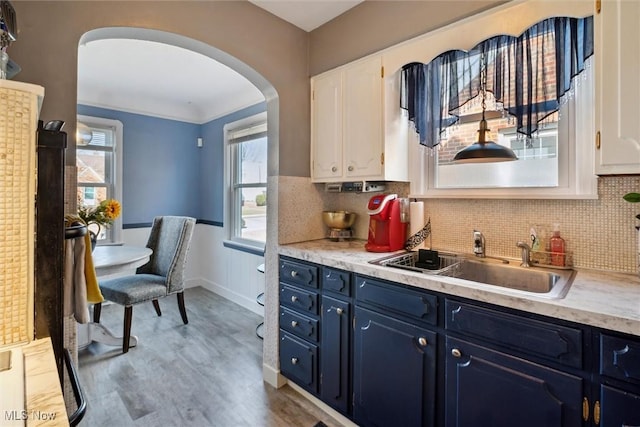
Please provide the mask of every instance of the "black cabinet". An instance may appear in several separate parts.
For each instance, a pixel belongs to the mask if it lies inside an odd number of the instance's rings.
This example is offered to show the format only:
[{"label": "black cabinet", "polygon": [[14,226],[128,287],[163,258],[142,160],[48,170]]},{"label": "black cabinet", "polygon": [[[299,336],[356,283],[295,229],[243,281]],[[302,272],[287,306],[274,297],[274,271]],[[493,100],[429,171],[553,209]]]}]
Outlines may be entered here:
[{"label": "black cabinet", "polygon": [[578,427],[582,425],[582,404],[584,393],[584,382],[582,378],[497,351],[454,338],[447,337],[446,354],[446,426],[453,426],[531,427],[550,426]]},{"label": "black cabinet", "polygon": [[299,339],[292,335],[281,330],[280,335],[280,339],[279,354],[282,374],[291,379],[307,390],[315,394],[318,390],[318,347],[304,340]]},{"label": "black cabinet", "polygon": [[600,408],[599,425],[603,427],[626,426],[640,426],[640,394],[636,394],[608,386],[602,385],[600,389]]},{"label": "black cabinet", "polygon": [[605,427],[614,426],[640,426],[640,339],[635,337],[602,333],[599,335],[600,353],[600,359],[599,372],[600,376],[599,401],[594,402],[594,424]]},{"label": "black cabinet", "polygon": [[352,316],[351,293],[351,273],[284,257],[280,257],[280,368],[283,375],[308,391],[318,396],[327,404],[348,416],[351,409],[351,344]]},{"label": "black cabinet", "polygon": [[349,302],[326,296],[322,296],[322,313],[321,317],[322,331],[321,363],[320,367],[321,377],[321,400],[343,413],[348,413],[350,408],[350,361],[351,347],[350,342],[351,318],[351,306]]},{"label": "black cabinet", "polygon": [[280,271],[280,365],[284,375],[363,427],[403,426],[508,427],[514,426],[575,427],[605,427],[640,426],[640,338],[431,291],[281,256]]},{"label": "black cabinet", "polygon": [[279,348],[280,370],[283,375],[310,392],[317,395],[319,388],[319,332],[320,326],[319,315],[318,267],[311,264],[281,257],[279,270],[280,284],[280,343]]},{"label": "black cabinet", "polygon": [[436,333],[422,327],[407,323],[367,309],[356,306],[355,313],[354,356],[354,405],[353,412],[355,422],[363,426],[401,426],[405,427],[433,425],[435,419],[436,365]]}]

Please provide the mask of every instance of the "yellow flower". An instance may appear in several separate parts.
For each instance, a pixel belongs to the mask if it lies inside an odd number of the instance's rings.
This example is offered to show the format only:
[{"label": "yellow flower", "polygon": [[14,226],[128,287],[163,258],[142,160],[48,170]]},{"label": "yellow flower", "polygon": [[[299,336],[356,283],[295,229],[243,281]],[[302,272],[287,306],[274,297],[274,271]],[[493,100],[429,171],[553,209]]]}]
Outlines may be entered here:
[{"label": "yellow flower", "polygon": [[116,199],[108,199],[101,202],[95,207],[80,206],[78,210],[78,215],[87,225],[94,224],[106,227],[110,226],[113,222],[121,213],[121,205]]},{"label": "yellow flower", "polygon": [[114,199],[110,199],[105,201],[106,203],[105,210],[105,214],[109,219],[114,220],[120,215],[121,210],[121,206],[119,202]]}]

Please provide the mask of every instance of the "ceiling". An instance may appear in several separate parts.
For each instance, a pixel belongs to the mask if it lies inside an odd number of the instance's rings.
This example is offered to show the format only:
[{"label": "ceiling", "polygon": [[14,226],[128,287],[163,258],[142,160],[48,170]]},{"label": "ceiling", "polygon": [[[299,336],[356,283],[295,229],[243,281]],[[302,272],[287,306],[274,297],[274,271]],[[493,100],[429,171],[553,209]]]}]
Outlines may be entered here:
[{"label": "ceiling", "polygon": [[[106,38],[83,43],[79,46],[78,61],[78,103],[87,105],[201,124],[265,100],[263,94],[245,78],[230,68],[204,55],[183,48],[156,42],[123,38]],[[335,1],[297,0],[290,1],[250,0],[254,4],[306,31],[310,31],[358,4],[363,0],[339,0]]]}]

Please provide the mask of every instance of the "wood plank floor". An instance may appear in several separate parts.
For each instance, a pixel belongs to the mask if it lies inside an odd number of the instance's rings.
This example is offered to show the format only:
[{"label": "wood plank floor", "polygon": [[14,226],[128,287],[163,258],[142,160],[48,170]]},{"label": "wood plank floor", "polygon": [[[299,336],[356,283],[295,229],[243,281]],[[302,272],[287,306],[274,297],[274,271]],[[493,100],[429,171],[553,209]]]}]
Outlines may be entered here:
[{"label": "wood plank floor", "polygon": [[[132,334],[138,336],[139,344],[123,355],[121,349],[96,343],[79,352],[79,374],[88,402],[87,413],[79,425],[92,427],[109,426],[211,426],[232,427],[255,426],[289,426],[312,427],[320,420],[328,426],[339,426],[334,420],[287,386],[277,390],[262,381],[262,341],[255,336],[255,328],[261,317],[201,287],[185,290],[185,302],[190,323],[186,326],[181,321],[175,296],[161,299],[162,317],[157,317],[151,303],[135,306],[133,312]],[[123,307],[113,304],[103,306],[101,322],[118,335],[122,333]]]}]

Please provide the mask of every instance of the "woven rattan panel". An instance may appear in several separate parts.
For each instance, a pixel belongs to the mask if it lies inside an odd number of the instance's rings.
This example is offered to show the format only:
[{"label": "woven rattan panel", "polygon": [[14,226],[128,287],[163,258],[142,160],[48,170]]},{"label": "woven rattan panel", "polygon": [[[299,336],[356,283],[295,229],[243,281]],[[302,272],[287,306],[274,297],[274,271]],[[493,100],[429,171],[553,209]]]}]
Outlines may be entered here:
[{"label": "woven rattan panel", "polygon": [[34,223],[35,162],[34,95],[28,92],[5,88],[0,88],[0,345],[29,341],[32,337],[32,295],[33,291]]}]

